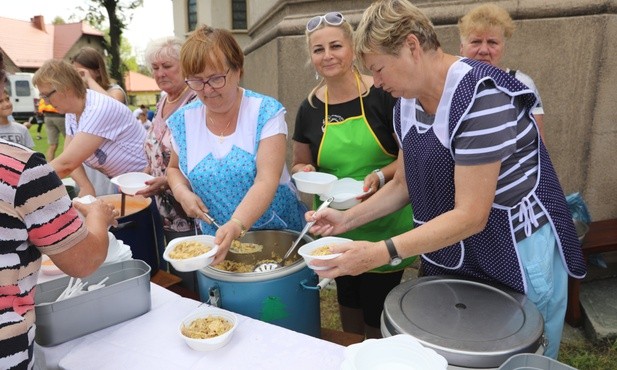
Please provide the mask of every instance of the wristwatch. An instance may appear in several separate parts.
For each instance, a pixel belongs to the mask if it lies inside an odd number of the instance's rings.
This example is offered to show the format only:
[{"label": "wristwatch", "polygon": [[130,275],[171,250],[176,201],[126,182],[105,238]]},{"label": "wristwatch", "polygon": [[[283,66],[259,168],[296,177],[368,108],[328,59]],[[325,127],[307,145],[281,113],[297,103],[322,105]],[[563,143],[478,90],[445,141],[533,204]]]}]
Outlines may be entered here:
[{"label": "wristwatch", "polygon": [[378,176],[379,180],[379,188],[382,188],[385,184],[385,177],[381,169],[376,169],[372,171]]},{"label": "wristwatch", "polygon": [[386,245],[390,256],[390,263],[389,261],[390,266],[395,266],[399,265],[402,261],[402,258],[399,256],[395,246],[392,240],[393,239],[386,239],[385,242]]}]

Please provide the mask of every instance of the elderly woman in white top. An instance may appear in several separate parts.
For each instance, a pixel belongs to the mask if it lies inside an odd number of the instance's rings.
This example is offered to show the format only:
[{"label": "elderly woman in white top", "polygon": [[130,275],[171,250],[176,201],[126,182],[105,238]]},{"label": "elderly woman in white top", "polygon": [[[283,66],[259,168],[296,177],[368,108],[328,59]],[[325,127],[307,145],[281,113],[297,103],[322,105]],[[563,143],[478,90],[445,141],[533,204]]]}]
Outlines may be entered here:
[{"label": "elderly woman in white top", "polygon": [[[487,3],[474,8],[459,20],[458,24],[461,42],[460,49],[460,54],[465,57],[482,61],[501,68],[501,61],[505,51],[506,42],[512,35],[515,29],[515,25],[507,11],[497,5]],[[541,137],[544,141],[543,128],[543,121],[544,111],[538,90],[531,77],[518,70],[511,70],[507,67],[505,70],[533,90],[538,98],[538,102],[532,111],[536,122],[539,128]]]},{"label": "elderly woman in white top", "polygon": [[96,195],[95,191],[83,168],[83,164],[98,170],[110,178],[124,173],[144,170],[147,164],[143,146],[146,134],[145,130],[134,118],[129,108],[112,97],[86,88],[80,75],[74,67],[65,61],[49,60],[34,75],[33,82],[41,92],[40,96],[54,105],[59,112],[65,113],[67,132],[63,153],[52,161],[51,165],[61,178],[70,174],[80,188],[79,196]]}]

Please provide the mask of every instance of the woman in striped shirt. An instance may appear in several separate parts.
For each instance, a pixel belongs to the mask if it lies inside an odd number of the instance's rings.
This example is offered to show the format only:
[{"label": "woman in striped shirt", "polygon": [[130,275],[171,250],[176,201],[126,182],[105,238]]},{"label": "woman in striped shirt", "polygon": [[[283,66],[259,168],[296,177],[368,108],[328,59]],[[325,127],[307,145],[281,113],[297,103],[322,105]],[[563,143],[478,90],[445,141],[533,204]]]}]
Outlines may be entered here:
[{"label": "woman in striped shirt", "polygon": [[61,178],[70,175],[80,188],[79,196],[97,195],[83,168],[82,164],[98,170],[110,178],[129,172],[142,172],[148,166],[143,145],[146,135],[145,129],[134,117],[131,110],[125,105],[108,95],[86,88],[78,71],[68,62],[60,60],[47,60],[34,76],[33,82],[41,92],[40,96],[52,104],[61,113],[65,113],[66,137],[63,153],[50,163]]},{"label": "woman in striped shirt", "polygon": [[394,110],[394,128],[405,157],[394,178],[369,199],[345,212],[330,209],[320,212],[312,232],[325,235],[341,233],[398,209],[410,202],[414,210],[414,229],[385,241],[373,242],[356,242],[332,247],[334,253],[343,252],[341,257],[313,264],[332,268],[318,273],[323,277],[358,274],[398,258],[421,254],[425,275],[457,275],[501,284],[527,295],[543,316],[548,344],[545,354],[556,359],[565,315],[568,274],[576,278],[584,277],[586,269],[580,245],[564,195],[531,112],[538,100],[533,91],[503,70],[482,62],[446,54],[442,50],[431,22],[421,11],[405,0],[387,0],[373,3],[365,12],[356,32],[356,53],[367,69],[372,72],[376,85],[400,98]]},{"label": "woman in striped shirt", "polygon": [[[60,179],[46,162],[44,156],[19,145],[0,139],[0,332],[0,369],[32,368],[34,362],[33,343],[35,329],[34,292],[41,263],[41,253],[47,254],[57,267],[71,276],[82,277],[91,274],[106,258],[108,243],[108,227],[115,223],[113,206],[99,200],[89,205],[77,204],[73,205]],[[0,85],[4,85],[4,74],[2,53],[0,53]],[[77,209],[85,216],[85,220],[79,217]],[[0,99],[5,94],[0,88]]]}]

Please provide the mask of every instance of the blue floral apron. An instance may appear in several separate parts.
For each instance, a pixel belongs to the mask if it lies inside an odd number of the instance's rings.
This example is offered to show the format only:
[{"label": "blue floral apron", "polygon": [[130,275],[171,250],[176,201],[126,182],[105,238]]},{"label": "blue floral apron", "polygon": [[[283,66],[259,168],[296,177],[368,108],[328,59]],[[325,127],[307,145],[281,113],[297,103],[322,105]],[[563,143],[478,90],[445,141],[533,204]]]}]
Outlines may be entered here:
[{"label": "blue floral apron", "polygon": [[[193,191],[199,196],[206,205],[214,219],[224,222],[228,221],[254,182],[257,173],[256,162],[256,156],[245,151],[236,146],[223,158],[217,159],[210,153],[205,157],[189,172],[187,165],[186,133],[184,124],[180,124],[176,121],[170,121],[169,125],[179,149],[179,166],[183,173],[187,174]],[[305,223],[304,216],[306,209],[294,191],[286,184],[279,184],[274,198],[268,209],[252,226],[250,230],[275,229],[287,229],[300,231]],[[262,130],[267,121],[273,117],[284,108],[279,102],[272,98],[245,90],[245,96],[261,98],[255,141],[255,152],[256,154]],[[215,227],[201,220],[200,227],[205,235],[214,235],[216,231]],[[196,107],[192,105],[187,107]]]}]

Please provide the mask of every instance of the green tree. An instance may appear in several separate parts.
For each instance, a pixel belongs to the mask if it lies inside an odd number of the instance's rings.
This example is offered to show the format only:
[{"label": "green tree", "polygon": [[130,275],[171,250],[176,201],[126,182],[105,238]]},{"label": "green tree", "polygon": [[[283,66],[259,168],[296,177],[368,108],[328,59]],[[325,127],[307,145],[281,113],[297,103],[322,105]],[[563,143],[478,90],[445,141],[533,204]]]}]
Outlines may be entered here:
[{"label": "green tree", "polygon": [[[143,6],[143,0],[130,0],[125,1],[117,0],[88,0],[87,8],[81,7],[77,8],[86,12],[86,20],[92,25],[100,29],[105,20],[109,19],[109,41],[105,43],[105,47],[111,59],[110,70],[110,74],[118,83],[124,87],[124,81],[123,76],[127,69],[122,61],[122,33],[131,20],[135,9]],[[104,8],[106,14],[102,13]]]}]

